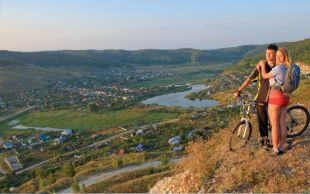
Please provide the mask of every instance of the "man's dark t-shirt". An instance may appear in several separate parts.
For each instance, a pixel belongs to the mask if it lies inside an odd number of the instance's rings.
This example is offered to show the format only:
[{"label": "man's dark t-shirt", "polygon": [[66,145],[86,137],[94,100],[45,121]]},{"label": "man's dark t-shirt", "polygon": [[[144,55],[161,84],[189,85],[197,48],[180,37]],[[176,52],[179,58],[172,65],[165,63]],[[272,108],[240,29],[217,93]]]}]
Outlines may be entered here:
[{"label": "man's dark t-shirt", "polygon": [[[259,72],[256,67],[248,78],[252,81],[253,80],[257,77],[258,79],[258,89],[257,94],[255,98],[255,101],[261,103],[267,103],[268,98],[269,86],[269,79],[263,79],[261,72],[261,69]],[[266,62],[265,64],[267,73],[271,71],[272,68]]]}]

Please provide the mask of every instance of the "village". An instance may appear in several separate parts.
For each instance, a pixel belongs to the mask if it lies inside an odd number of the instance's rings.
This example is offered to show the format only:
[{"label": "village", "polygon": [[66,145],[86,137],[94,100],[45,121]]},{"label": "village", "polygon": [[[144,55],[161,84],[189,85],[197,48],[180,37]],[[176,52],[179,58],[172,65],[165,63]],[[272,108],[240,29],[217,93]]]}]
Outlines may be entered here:
[{"label": "village", "polygon": [[[145,80],[150,80],[161,77],[171,76],[171,73],[159,72],[147,72],[125,71],[125,72],[118,70],[119,71],[111,70],[112,75],[105,72],[85,72],[80,78],[65,80],[60,80],[52,83],[48,83],[46,87],[32,90],[15,92],[6,94],[0,96],[0,110],[10,110],[22,107],[31,106],[38,106],[47,108],[58,109],[74,107],[84,107],[91,103],[95,102],[98,107],[102,109],[108,109],[112,110],[127,107],[146,98],[164,93],[170,92],[176,89],[180,90],[179,86],[171,85],[156,87],[127,87],[123,84],[130,82],[137,82]],[[182,90],[187,89],[183,87]]]}]

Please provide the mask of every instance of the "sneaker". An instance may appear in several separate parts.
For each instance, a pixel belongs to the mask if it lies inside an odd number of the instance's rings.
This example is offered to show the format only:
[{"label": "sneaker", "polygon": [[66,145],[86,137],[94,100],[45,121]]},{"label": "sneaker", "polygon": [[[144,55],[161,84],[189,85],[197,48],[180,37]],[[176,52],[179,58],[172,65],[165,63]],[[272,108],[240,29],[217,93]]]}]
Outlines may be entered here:
[{"label": "sneaker", "polygon": [[282,146],[278,148],[278,155],[280,155],[284,153],[283,147]]},{"label": "sneaker", "polygon": [[283,150],[279,149],[277,153],[277,155],[281,155],[285,152]]},{"label": "sneaker", "polygon": [[282,155],[284,153],[282,149],[278,149],[278,150],[273,149],[273,155]]}]

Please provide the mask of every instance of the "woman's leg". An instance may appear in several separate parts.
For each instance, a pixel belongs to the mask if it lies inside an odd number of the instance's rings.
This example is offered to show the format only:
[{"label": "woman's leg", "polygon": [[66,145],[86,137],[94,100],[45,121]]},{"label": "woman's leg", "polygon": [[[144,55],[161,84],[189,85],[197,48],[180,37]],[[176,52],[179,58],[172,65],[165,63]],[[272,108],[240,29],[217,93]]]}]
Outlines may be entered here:
[{"label": "woman's leg", "polygon": [[269,104],[268,107],[268,112],[272,129],[272,139],[273,147],[274,151],[278,151],[278,147],[280,138],[280,133],[279,124],[280,118],[279,120],[280,112],[280,107],[279,105]]},{"label": "woman's leg", "polygon": [[283,146],[286,140],[287,133],[286,118],[287,106],[283,107],[281,107],[280,110],[280,138],[279,147],[282,147],[283,149]]}]

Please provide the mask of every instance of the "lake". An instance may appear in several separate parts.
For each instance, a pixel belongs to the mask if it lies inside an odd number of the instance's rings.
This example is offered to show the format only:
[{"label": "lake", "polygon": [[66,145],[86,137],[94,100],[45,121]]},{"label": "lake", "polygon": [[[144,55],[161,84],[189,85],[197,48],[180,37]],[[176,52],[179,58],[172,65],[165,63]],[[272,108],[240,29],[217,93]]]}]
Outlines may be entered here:
[{"label": "lake", "polygon": [[218,101],[214,100],[204,100],[206,99],[200,100],[198,99],[193,101],[186,98],[185,97],[186,95],[204,90],[209,88],[208,86],[204,85],[193,85],[191,89],[187,91],[183,92],[174,93],[153,97],[146,100],[142,101],[143,104],[155,104],[165,106],[170,106],[189,107],[202,108],[206,107],[210,107],[214,106],[218,104]]}]

